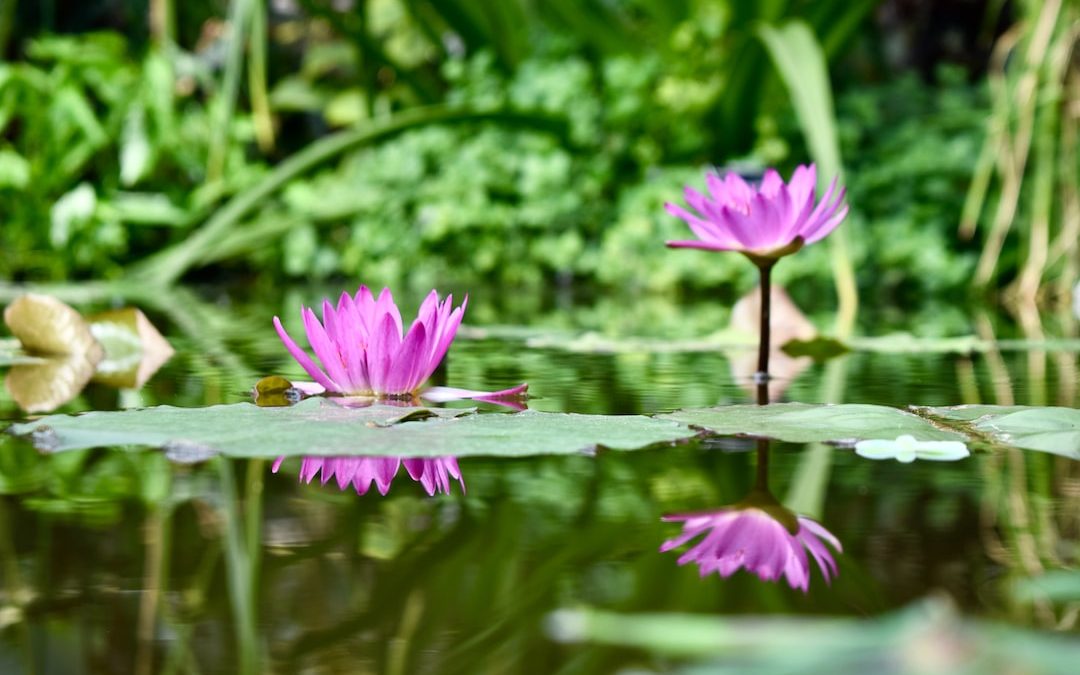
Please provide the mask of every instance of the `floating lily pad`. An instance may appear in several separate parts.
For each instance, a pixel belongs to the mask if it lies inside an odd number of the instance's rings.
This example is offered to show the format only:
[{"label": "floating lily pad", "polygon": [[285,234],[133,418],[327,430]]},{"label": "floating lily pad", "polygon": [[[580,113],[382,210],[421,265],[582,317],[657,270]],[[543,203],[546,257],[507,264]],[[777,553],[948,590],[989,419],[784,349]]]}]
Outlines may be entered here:
[{"label": "floating lily pad", "polygon": [[1046,452],[1080,460],[1080,410],[1064,407],[1044,407],[970,405],[966,406],[922,408],[928,414],[947,419],[971,424],[975,431],[989,436],[997,442],[1025,449]]},{"label": "floating lily pad", "polygon": [[[326,399],[312,398],[290,407],[262,408],[248,403],[201,408],[159,407],[119,412],[94,412],[76,416],[54,415],[31,423],[12,425],[10,433],[27,436],[41,449],[53,451],[117,445],[182,448],[185,455],[218,452],[231,456],[272,457],[283,455],[361,455],[414,457],[452,455],[525,456],[543,454],[573,454],[602,446],[614,449],[631,449],[688,438],[696,433],[683,424],[641,416],[603,416],[535,412],[476,415],[471,411],[375,405],[361,408],[344,407]],[[412,422],[420,417],[433,419]]]},{"label": "floating lily pad", "polygon": [[[192,408],[161,407],[115,412],[92,412],[77,416],[57,415],[10,427],[9,433],[28,436],[39,448],[50,451],[117,445],[157,447],[191,459],[221,453],[232,456],[271,457],[282,455],[384,455],[414,457],[453,455],[518,456],[579,453],[601,446],[623,451],[690,438],[698,427],[719,435],[748,435],[790,442],[831,442],[843,444],[872,439],[894,440],[908,434],[918,441],[965,441],[988,437],[999,443],[1080,459],[1080,411],[1068,408],[968,407],[952,408],[919,408],[919,414],[884,406],[855,404],[829,405],[783,403],[766,406],[743,405],[683,410],[653,417],[636,415],[584,415],[527,411],[514,414],[474,414],[475,410],[375,405],[354,408],[350,403],[315,397],[290,407],[266,408],[245,404]],[[956,426],[956,430],[940,428],[946,423]]]},{"label": "floating lily pad", "polygon": [[797,403],[779,403],[766,406],[743,405],[681,410],[660,417],[670,419],[703,428],[719,434],[744,434],[771,438],[788,442],[852,442],[865,439],[893,439],[906,434],[923,441],[940,440],[966,440],[962,434],[939,429],[928,421],[912,413],[884,406],[857,404],[831,405],[812,405]]},{"label": "floating lily pad", "polygon": [[915,407],[915,409],[936,417],[954,421],[971,422],[987,416],[997,416],[1031,408],[1026,406],[965,405],[959,406],[939,407]]},{"label": "floating lily pad", "polygon": [[985,417],[976,422],[975,428],[989,433],[1002,442],[1022,448],[1053,453],[1080,460],[1080,410],[1060,407],[1047,408],[1034,408]]}]

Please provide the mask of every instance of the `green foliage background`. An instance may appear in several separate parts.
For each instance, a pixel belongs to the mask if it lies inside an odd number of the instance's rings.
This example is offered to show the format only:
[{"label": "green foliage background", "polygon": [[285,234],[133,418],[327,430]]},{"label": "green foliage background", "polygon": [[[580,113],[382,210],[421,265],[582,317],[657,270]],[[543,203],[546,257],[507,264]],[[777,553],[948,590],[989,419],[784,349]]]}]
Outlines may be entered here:
[{"label": "green foliage background", "polygon": [[[190,280],[359,279],[369,283],[430,289],[433,285],[621,289],[637,292],[732,295],[753,285],[753,272],[737,257],[666,250],[662,241],[686,236],[684,224],[663,211],[663,202],[680,200],[683,185],[701,185],[706,167],[791,168],[810,159],[788,98],[756,34],[761,25],[804,20],[816,35],[831,69],[851,213],[853,257],[863,298],[901,302],[952,295],[968,284],[982,233],[962,242],[955,233],[982,142],[991,100],[978,72],[940,64],[929,80],[893,66],[880,46],[879,3],[650,1],[584,2],[361,0],[345,4],[303,0],[281,12],[253,0],[183,3],[156,1],[102,4],[98,13],[63,14],[63,3],[18,4],[5,25],[7,61],[0,65],[0,213],[1,278],[25,281],[123,277],[132,265],[189,238],[232,197],[263,182],[274,167],[335,130],[358,128],[430,105],[548,114],[559,128],[512,127],[493,121],[449,125],[417,121],[398,133],[350,149],[288,179],[250,214],[229,224],[228,244],[198,254]],[[819,309],[831,303],[831,268],[825,247],[813,247],[777,268],[778,278]],[[1010,241],[997,272],[1002,281],[1015,275],[1018,243]],[[158,26],[146,18],[156,10],[171,19]],[[124,31],[92,32],[104,25]]]}]

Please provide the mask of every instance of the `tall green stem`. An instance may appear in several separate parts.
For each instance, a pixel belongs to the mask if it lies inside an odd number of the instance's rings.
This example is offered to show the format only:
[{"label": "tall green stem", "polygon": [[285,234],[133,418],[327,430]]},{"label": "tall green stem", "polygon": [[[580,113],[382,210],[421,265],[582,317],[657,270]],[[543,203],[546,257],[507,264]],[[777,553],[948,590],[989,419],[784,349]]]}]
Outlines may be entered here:
[{"label": "tall green stem", "polygon": [[230,129],[239,94],[241,73],[243,69],[244,53],[250,22],[252,4],[247,0],[233,0],[230,4],[228,19],[229,40],[226,55],[223,80],[217,97],[214,122],[211,131],[211,141],[207,167],[207,183],[213,183],[223,177],[230,141]]},{"label": "tall green stem", "polygon": [[769,441],[766,439],[757,439],[756,446],[757,462],[755,480],[755,488],[768,492],[769,449]]},{"label": "tall green stem", "polygon": [[755,376],[755,381],[758,386],[757,402],[760,406],[768,403],[768,373],[770,349],[771,270],[776,261],[762,261],[757,263],[760,274],[760,316],[758,362],[758,367]]}]

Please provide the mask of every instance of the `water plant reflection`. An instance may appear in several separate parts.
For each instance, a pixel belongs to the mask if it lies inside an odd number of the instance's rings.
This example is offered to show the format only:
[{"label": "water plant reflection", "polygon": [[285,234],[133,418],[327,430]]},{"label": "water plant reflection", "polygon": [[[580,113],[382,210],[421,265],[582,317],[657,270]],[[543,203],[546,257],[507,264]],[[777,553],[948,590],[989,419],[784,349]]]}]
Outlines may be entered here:
[{"label": "water plant reflection", "polygon": [[[770,307],[771,333],[777,347],[770,349],[768,389],[765,401],[770,402],[778,400],[801,373],[812,365],[813,360],[806,356],[793,357],[783,350],[783,346],[793,340],[808,341],[817,337],[816,329],[790,297],[784,288],[774,285],[771,290]],[[758,334],[761,305],[760,288],[755,288],[738,300],[732,308],[729,329],[741,333]],[[753,352],[748,350],[732,349],[726,353],[730,366],[733,381],[753,396],[761,393],[762,383],[754,377],[758,363]]]},{"label": "water plant reflection", "polygon": [[[380,494],[386,496],[402,464],[412,480],[420,483],[430,497],[437,493],[450,494],[451,479],[456,479],[464,492],[465,486],[456,458],[452,456],[407,458],[383,456],[323,456],[309,455],[301,458],[299,481],[310,484],[321,472],[320,484],[325,485],[334,478],[339,489],[344,491],[351,485],[359,495],[367,494],[373,482]],[[257,405],[264,407],[280,407],[295,404],[305,394],[284,378],[273,376],[262,379],[254,388]],[[334,397],[329,400],[344,407],[363,408],[372,405],[373,399],[362,397]],[[406,408],[420,402],[414,398],[410,400],[398,399],[386,399],[381,404]],[[285,460],[285,456],[279,456],[272,465],[272,472],[277,473]],[[512,402],[503,402],[516,409],[525,406]]]},{"label": "water plant reflection", "polygon": [[823,526],[811,518],[792,512],[779,503],[767,488],[768,454],[768,441],[758,440],[757,480],[754,487],[743,499],[732,505],[709,511],[665,516],[664,521],[683,523],[683,533],[662,543],[660,551],[665,552],[679,547],[700,536],[705,535],[678,559],[678,565],[696,563],[702,577],[714,572],[726,578],[743,568],[765,581],[776,581],[783,576],[792,588],[808,592],[811,568],[807,552],[813,558],[827,583],[837,574],[837,566],[829,546],[842,553],[842,547],[838,539]]},{"label": "water plant reflection", "polygon": [[49,412],[74,399],[91,380],[118,388],[139,389],[174,353],[172,347],[141,311],[135,308],[122,308],[84,318],[79,312],[54,297],[28,293],[16,299],[4,310],[4,320],[26,355],[13,365],[5,378],[5,385],[17,405],[27,413]]},{"label": "water plant reflection", "polygon": [[323,301],[321,323],[311,308],[301,307],[306,336],[322,368],[289,336],[276,315],[272,321],[279,336],[290,353],[321,389],[333,393],[381,398],[412,397],[419,394],[433,400],[456,398],[513,397],[523,394],[527,388],[525,384],[499,393],[443,388],[421,392],[420,387],[430,377],[444,357],[459,328],[468,299],[454,309],[452,294],[441,302],[435,289],[426,297],[408,331],[404,332],[400,312],[389,289],[385,287],[376,299],[366,286],[361,285],[354,297],[342,292],[336,307],[327,299]]},{"label": "water plant reflection", "polygon": [[[350,484],[361,495],[366,494],[373,482],[381,495],[386,495],[402,464],[411,478],[421,484],[430,497],[437,492],[450,494],[451,478],[458,480],[464,492],[465,486],[455,457],[420,458],[376,457],[356,457],[352,456],[324,457],[307,456],[301,459],[300,481],[310,483],[321,472],[320,482],[324,485],[334,478],[340,490],[346,490]],[[285,458],[280,456],[272,466],[272,472],[277,473]]]}]

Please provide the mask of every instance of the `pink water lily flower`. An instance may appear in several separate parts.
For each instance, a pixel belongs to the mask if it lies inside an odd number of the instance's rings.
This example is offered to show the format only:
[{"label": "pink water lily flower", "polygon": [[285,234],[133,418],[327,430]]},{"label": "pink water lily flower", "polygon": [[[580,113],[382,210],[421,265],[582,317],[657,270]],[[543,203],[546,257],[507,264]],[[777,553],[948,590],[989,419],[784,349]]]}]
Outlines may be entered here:
[{"label": "pink water lily flower", "polygon": [[[344,490],[351,485],[359,495],[366,494],[373,482],[381,495],[386,495],[401,465],[404,464],[408,475],[414,480],[420,482],[429,496],[433,496],[436,492],[450,494],[450,478],[457,479],[464,492],[465,486],[455,457],[415,458],[339,456],[335,457],[306,456],[301,459],[300,480],[309,484],[321,471],[320,482],[324,485],[334,478],[339,489]],[[277,473],[285,458],[280,456],[272,466],[272,472]]]},{"label": "pink water lily flower", "polygon": [[366,286],[361,285],[354,297],[343,292],[335,307],[328,299],[323,301],[321,323],[312,308],[300,307],[306,335],[321,367],[288,335],[277,316],[272,319],[278,335],[292,356],[316,382],[293,384],[308,395],[326,392],[378,398],[401,398],[419,395],[435,402],[464,398],[497,400],[516,398],[528,390],[525,384],[499,392],[487,392],[444,387],[437,387],[421,391],[421,387],[442,361],[461,323],[467,300],[455,309],[450,295],[441,303],[437,291],[432,290],[420,307],[417,317],[405,332],[400,314],[389,289],[384,288],[376,299]]},{"label": "pink water lily flower", "polygon": [[837,572],[836,562],[825,543],[842,552],[840,542],[820,524],[810,518],[795,514],[779,505],[770,494],[757,492],[739,504],[708,512],[665,516],[664,521],[684,523],[682,534],[663,543],[661,552],[672,550],[703,534],[703,538],[678,558],[678,564],[697,563],[701,577],[714,572],[726,578],[743,568],[766,581],[776,581],[783,575],[789,585],[805,592],[809,589],[810,567],[808,550],[828,583]]},{"label": "pink water lily flower", "polygon": [[704,195],[689,186],[684,191],[685,199],[694,212],[672,203],[664,204],[667,211],[685,221],[696,236],[695,240],[667,241],[669,247],[743,252],[756,262],[774,260],[794,252],[827,236],[846,216],[849,208],[843,202],[845,189],[837,190],[837,179],[833,180],[820,201],[816,201],[816,166],[798,166],[787,184],[774,169],[767,170],[759,186],[753,186],[731,171],[723,179],[711,172],[705,177],[709,195]]}]

